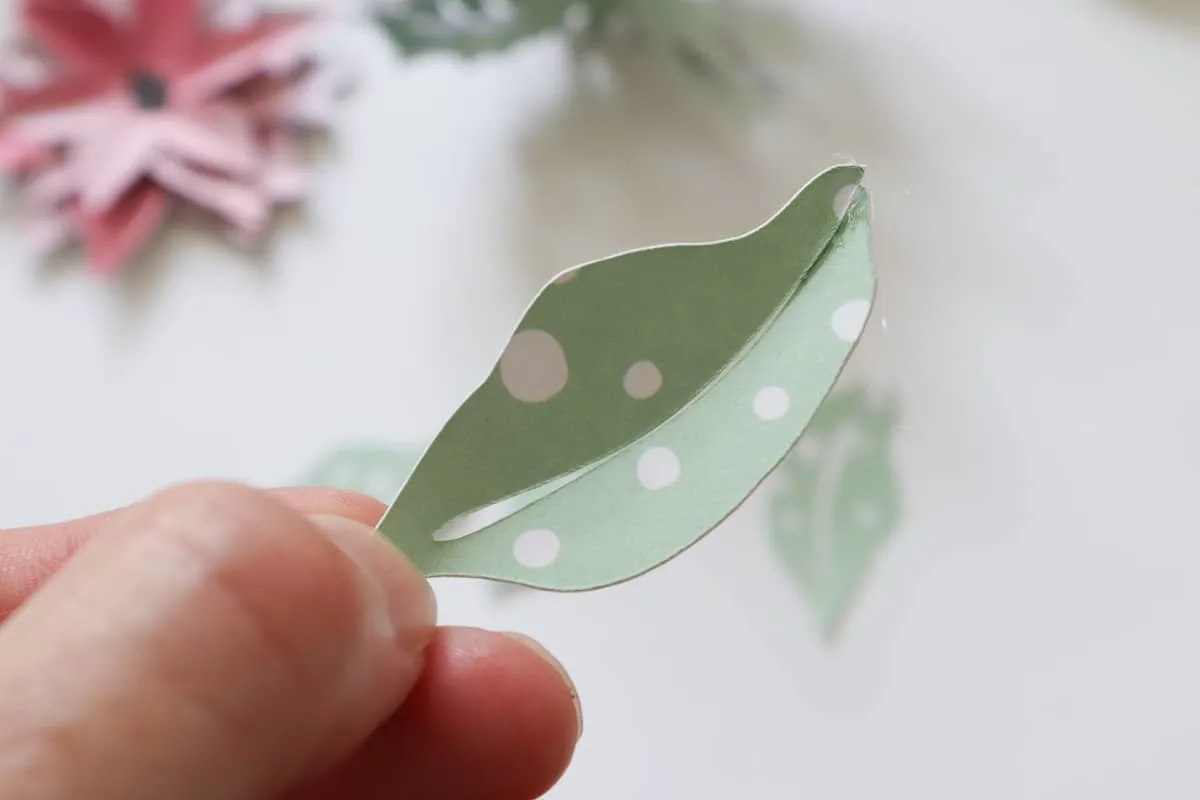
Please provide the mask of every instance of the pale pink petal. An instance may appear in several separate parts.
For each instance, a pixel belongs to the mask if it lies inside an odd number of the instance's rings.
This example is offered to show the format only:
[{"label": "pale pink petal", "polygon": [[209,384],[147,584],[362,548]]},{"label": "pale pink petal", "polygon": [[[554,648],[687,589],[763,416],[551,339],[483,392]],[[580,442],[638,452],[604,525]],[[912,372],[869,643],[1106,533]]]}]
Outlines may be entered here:
[{"label": "pale pink petal", "polygon": [[43,158],[46,151],[43,147],[27,139],[13,133],[2,133],[0,137],[0,171],[9,172],[19,171],[27,169]]},{"label": "pale pink petal", "polygon": [[14,50],[0,55],[0,81],[9,86],[30,89],[42,87],[51,80],[51,69],[45,60],[31,53]]},{"label": "pale pink petal", "polygon": [[283,120],[283,109],[291,100],[292,95],[303,79],[304,70],[300,70],[294,76],[284,77],[269,75],[259,75],[240,87],[234,96],[239,103],[251,117],[261,124],[270,124]]},{"label": "pale pink petal", "polygon": [[109,130],[99,131],[87,142],[88,146],[80,155],[80,202],[85,213],[98,213],[117,203],[121,196],[145,174],[157,155],[161,139],[159,118],[153,114],[131,113],[109,119]]},{"label": "pale pink petal", "polygon": [[25,227],[24,236],[25,245],[36,258],[44,258],[65,246],[76,238],[77,232],[70,215],[62,211],[40,214],[28,220]]},{"label": "pale pink petal", "polygon": [[151,174],[156,181],[185,200],[210,210],[229,221],[234,226],[251,230],[259,228],[265,223],[269,212],[269,204],[262,192],[248,184],[201,173],[180,162],[164,157],[159,159],[152,168]]},{"label": "pale pink petal", "polygon": [[245,112],[231,107],[213,106],[191,115],[178,114],[164,117],[160,124],[162,148],[179,158],[206,169],[242,176],[252,175],[257,169],[259,155],[250,121]]},{"label": "pale pink petal", "polygon": [[276,132],[270,135],[267,142],[262,174],[260,181],[264,192],[272,202],[282,204],[297,203],[304,199],[308,191],[308,175],[302,164],[297,149],[284,132]]},{"label": "pale pink petal", "polygon": [[93,269],[101,273],[112,273],[120,269],[143,247],[162,224],[170,205],[168,196],[160,188],[149,182],[141,182],[123,195],[120,201],[102,213],[92,214],[77,210],[79,229]]},{"label": "pale pink petal", "polygon": [[61,107],[15,117],[8,127],[12,134],[33,143],[49,146],[78,142],[94,138],[98,132],[110,130],[112,117],[126,113],[126,109],[110,102],[101,101]]},{"label": "pale pink petal", "polygon": [[184,74],[178,75],[172,86],[172,95],[175,102],[185,107],[201,105],[221,92],[262,73],[273,71],[284,61],[297,64],[303,60],[315,22],[308,15],[272,15],[245,29],[231,32],[213,32],[201,46],[201,52]]},{"label": "pale pink petal", "polygon": [[56,208],[78,193],[80,172],[78,163],[71,160],[64,160],[38,172],[23,188],[22,194],[26,202],[35,207],[45,209]]},{"label": "pale pink petal", "polygon": [[314,129],[324,129],[330,127],[336,114],[337,102],[352,88],[353,78],[349,70],[342,65],[323,65],[315,68],[301,79],[283,98],[281,112],[282,120],[294,125]]},{"label": "pale pink petal", "polygon": [[[36,212],[29,230],[42,251],[54,248],[77,232],[83,238],[94,268],[107,273],[118,269],[152,236],[175,198],[208,209],[228,222],[231,230],[247,241],[264,232],[273,204],[301,201],[309,187],[301,153],[289,137],[296,127],[325,127],[346,84],[344,72],[315,68],[310,48],[315,19],[308,14],[262,14],[260,0],[20,0],[27,31],[56,58],[48,71],[20,61],[0,62],[0,169],[19,173],[21,198]],[[151,71],[168,82],[168,108],[152,111],[137,108],[126,80],[135,70]]]},{"label": "pale pink petal", "polygon": [[199,12],[204,0],[133,0],[130,35],[139,51],[139,67],[168,75],[175,75],[188,63],[193,47],[202,34],[203,21]]},{"label": "pale pink petal", "polygon": [[252,230],[239,228],[232,225],[228,225],[225,230],[227,237],[237,245],[246,248],[252,247],[260,241],[266,229],[265,225],[261,225],[257,228]]},{"label": "pale pink petal", "polygon": [[49,50],[57,59],[77,73],[89,75],[97,79],[118,79],[132,67],[133,47],[123,32],[111,19],[84,0],[26,0],[23,7],[25,28],[29,35]]},{"label": "pale pink petal", "polygon": [[248,28],[257,21],[262,14],[262,3],[258,0],[213,0],[208,16],[208,23],[214,29],[221,31],[234,31]]},{"label": "pale pink petal", "polygon": [[21,116],[49,111],[59,111],[65,106],[72,107],[97,101],[107,90],[104,85],[86,76],[65,75],[56,77],[48,82],[27,86],[14,82],[4,85],[3,112],[5,117]]}]

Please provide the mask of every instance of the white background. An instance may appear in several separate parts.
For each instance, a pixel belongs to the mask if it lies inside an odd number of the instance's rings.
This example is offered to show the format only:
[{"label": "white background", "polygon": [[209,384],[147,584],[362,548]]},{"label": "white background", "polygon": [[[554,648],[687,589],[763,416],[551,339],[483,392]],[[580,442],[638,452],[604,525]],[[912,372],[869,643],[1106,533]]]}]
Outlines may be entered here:
[{"label": "white background", "polygon": [[269,485],[290,482],[328,448],[347,439],[423,442],[490,366],[511,324],[542,281],[565,266],[636,245],[733,236],[761,222],[818,169],[850,157],[866,163],[874,200],[881,304],[851,370],[858,379],[900,390],[905,416],[896,444],[904,495],[904,525],[884,552],[840,640],[827,645],[766,545],[760,498],[684,557],[639,582],[589,595],[502,594],[477,584],[440,585],[446,621],[521,629],[542,639],[576,674],[587,720],[578,760],[553,797],[565,800],[818,797],[827,800],[1193,797],[1200,793],[1199,582],[1196,449],[1200,441],[1196,298],[1200,283],[1200,6],[1185,0],[798,0],[795,27],[774,27],[762,47],[786,77],[787,96],[754,121],[723,114],[636,62],[626,89],[613,94],[571,76],[563,50],[549,42],[466,67],[446,58],[402,65],[375,31],[359,30],[348,39],[364,77],[332,146],[317,158],[316,195],[305,213],[284,221],[266,254],[249,258],[202,231],[174,233],[147,263],[114,284],[85,275],[71,259],[44,269],[25,256],[10,218],[0,230],[0,526],[51,521],[131,501],[168,482],[215,474]]}]

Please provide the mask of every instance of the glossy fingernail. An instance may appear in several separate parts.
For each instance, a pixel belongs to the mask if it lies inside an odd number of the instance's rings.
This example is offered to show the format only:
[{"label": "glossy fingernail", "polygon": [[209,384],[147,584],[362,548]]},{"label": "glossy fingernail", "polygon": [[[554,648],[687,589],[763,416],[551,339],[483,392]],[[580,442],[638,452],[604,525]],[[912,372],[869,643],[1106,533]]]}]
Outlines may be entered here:
[{"label": "glossy fingernail", "polygon": [[505,635],[530,649],[550,665],[559,674],[569,691],[574,708],[577,725],[577,739],[582,737],[583,729],[583,712],[578,692],[574,683],[566,669],[559,660],[555,657],[538,641],[524,634],[516,632],[504,632]]}]

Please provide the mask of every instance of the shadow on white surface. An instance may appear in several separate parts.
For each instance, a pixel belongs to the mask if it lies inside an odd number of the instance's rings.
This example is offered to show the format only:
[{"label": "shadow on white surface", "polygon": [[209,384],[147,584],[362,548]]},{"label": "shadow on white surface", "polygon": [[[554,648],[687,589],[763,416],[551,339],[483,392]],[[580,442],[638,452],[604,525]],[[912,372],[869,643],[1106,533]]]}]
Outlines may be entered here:
[{"label": "shadow on white surface", "polygon": [[[514,262],[527,264],[541,282],[561,269],[620,250],[675,241],[709,240],[742,233],[753,227],[831,160],[852,161],[857,154],[837,145],[827,152],[829,142],[841,138],[830,129],[837,123],[854,129],[883,130],[882,105],[871,98],[869,83],[849,65],[833,65],[833,80],[813,75],[802,83],[781,79],[787,74],[803,75],[809,65],[788,63],[792,53],[806,53],[806,59],[821,59],[818,36],[808,37],[791,15],[778,10],[768,19],[759,19],[747,42],[771,75],[777,88],[755,104],[701,90],[667,69],[655,54],[624,46],[580,54],[572,60],[562,96],[543,114],[529,123],[519,148],[523,195],[514,206]],[[855,105],[836,109],[815,94],[826,95],[836,104],[842,96],[856,98]],[[794,109],[803,109],[802,127],[787,119]],[[763,41],[761,34],[769,29],[774,41]]]},{"label": "shadow on white surface", "polygon": [[1200,26],[1200,4],[1192,0],[1118,0],[1119,4],[1137,12],[1141,12],[1158,21],[1173,25]]},{"label": "shadow on white surface", "polygon": [[[131,337],[144,336],[147,316],[171,279],[172,270],[179,269],[180,252],[199,247],[209,251],[211,261],[247,271],[263,282],[277,282],[280,257],[279,242],[290,238],[311,236],[319,224],[309,206],[304,202],[275,206],[260,235],[252,240],[241,240],[230,234],[226,225],[212,214],[179,203],[150,241],[114,276],[87,275],[89,279],[110,283],[116,310],[115,336],[117,341],[128,344]],[[76,242],[52,252],[38,263],[32,256],[27,260],[41,290],[90,271],[86,251]],[[311,136],[301,141],[304,162],[314,171],[338,157],[335,133],[325,136]],[[0,211],[10,225],[22,225],[22,210],[11,193],[6,193]]]}]

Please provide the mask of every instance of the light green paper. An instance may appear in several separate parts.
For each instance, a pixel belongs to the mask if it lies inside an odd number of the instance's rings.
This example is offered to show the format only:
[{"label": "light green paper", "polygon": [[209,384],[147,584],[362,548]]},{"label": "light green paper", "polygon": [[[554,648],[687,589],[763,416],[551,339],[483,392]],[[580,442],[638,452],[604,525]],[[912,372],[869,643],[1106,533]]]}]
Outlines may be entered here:
[{"label": "light green paper", "polygon": [[[569,10],[577,0],[523,0],[504,15],[489,13],[485,0],[462,0],[460,8],[447,13],[447,4],[441,0],[411,0],[402,4],[381,4],[374,16],[402,52],[411,56],[440,51],[453,51],[465,57],[504,50],[523,40],[563,26]],[[598,6],[611,5],[611,0],[599,0]]]},{"label": "light green paper", "polygon": [[417,449],[368,444],[352,444],[341,447],[322,458],[301,482],[305,485],[333,488],[362,493],[386,502],[395,497],[419,459],[421,450]]},{"label": "light green paper", "polygon": [[410,0],[402,4],[382,3],[373,15],[402,53],[411,57],[436,52],[453,52],[465,58],[503,51],[532,38],[556,31],[579,33],[594,39],[623,25],[635,31],[654,46],[678,59],[686,68],[701,76],[733,80],[746,65],[733,41],[730,3],[720,0],[512,0],[498,12],[496,3],[485,0],[459,0],[455,4],[439,0]]},{"label": "light green paper", "polygon": [[[709,244],[665,246],[626,253],[566,272],[543,290],[525,315],[493,372],[454,414],[427,451],[379,526],[427,575],[493,578],[538,588],[571,591],[599,588],[637,576],[685,550],[739,506],[794,445],[851,354],[873,301],[875,285],[869,254],[869,212],[860,166],[840,166],[819,175],[770,221],[746,236]],[[483,529],[446,541],[441,533],[449,522],[503,500],[525,497],[529,503]],[[835,208],[849,196],[848,212]]]},{"label": "light green paper", "polygon": [[816,414],[800,441],[776,472],[779,482],[774,486],[770,504],[770,536],[781,560],[809,600],[827,638],[835,635],[865,580],[878,551],[896,529],[900,519],[900,495],[892,454],[892,441],[897,421],[897,409],[891,396],[874,402],[864,386],[833,393]]}]

